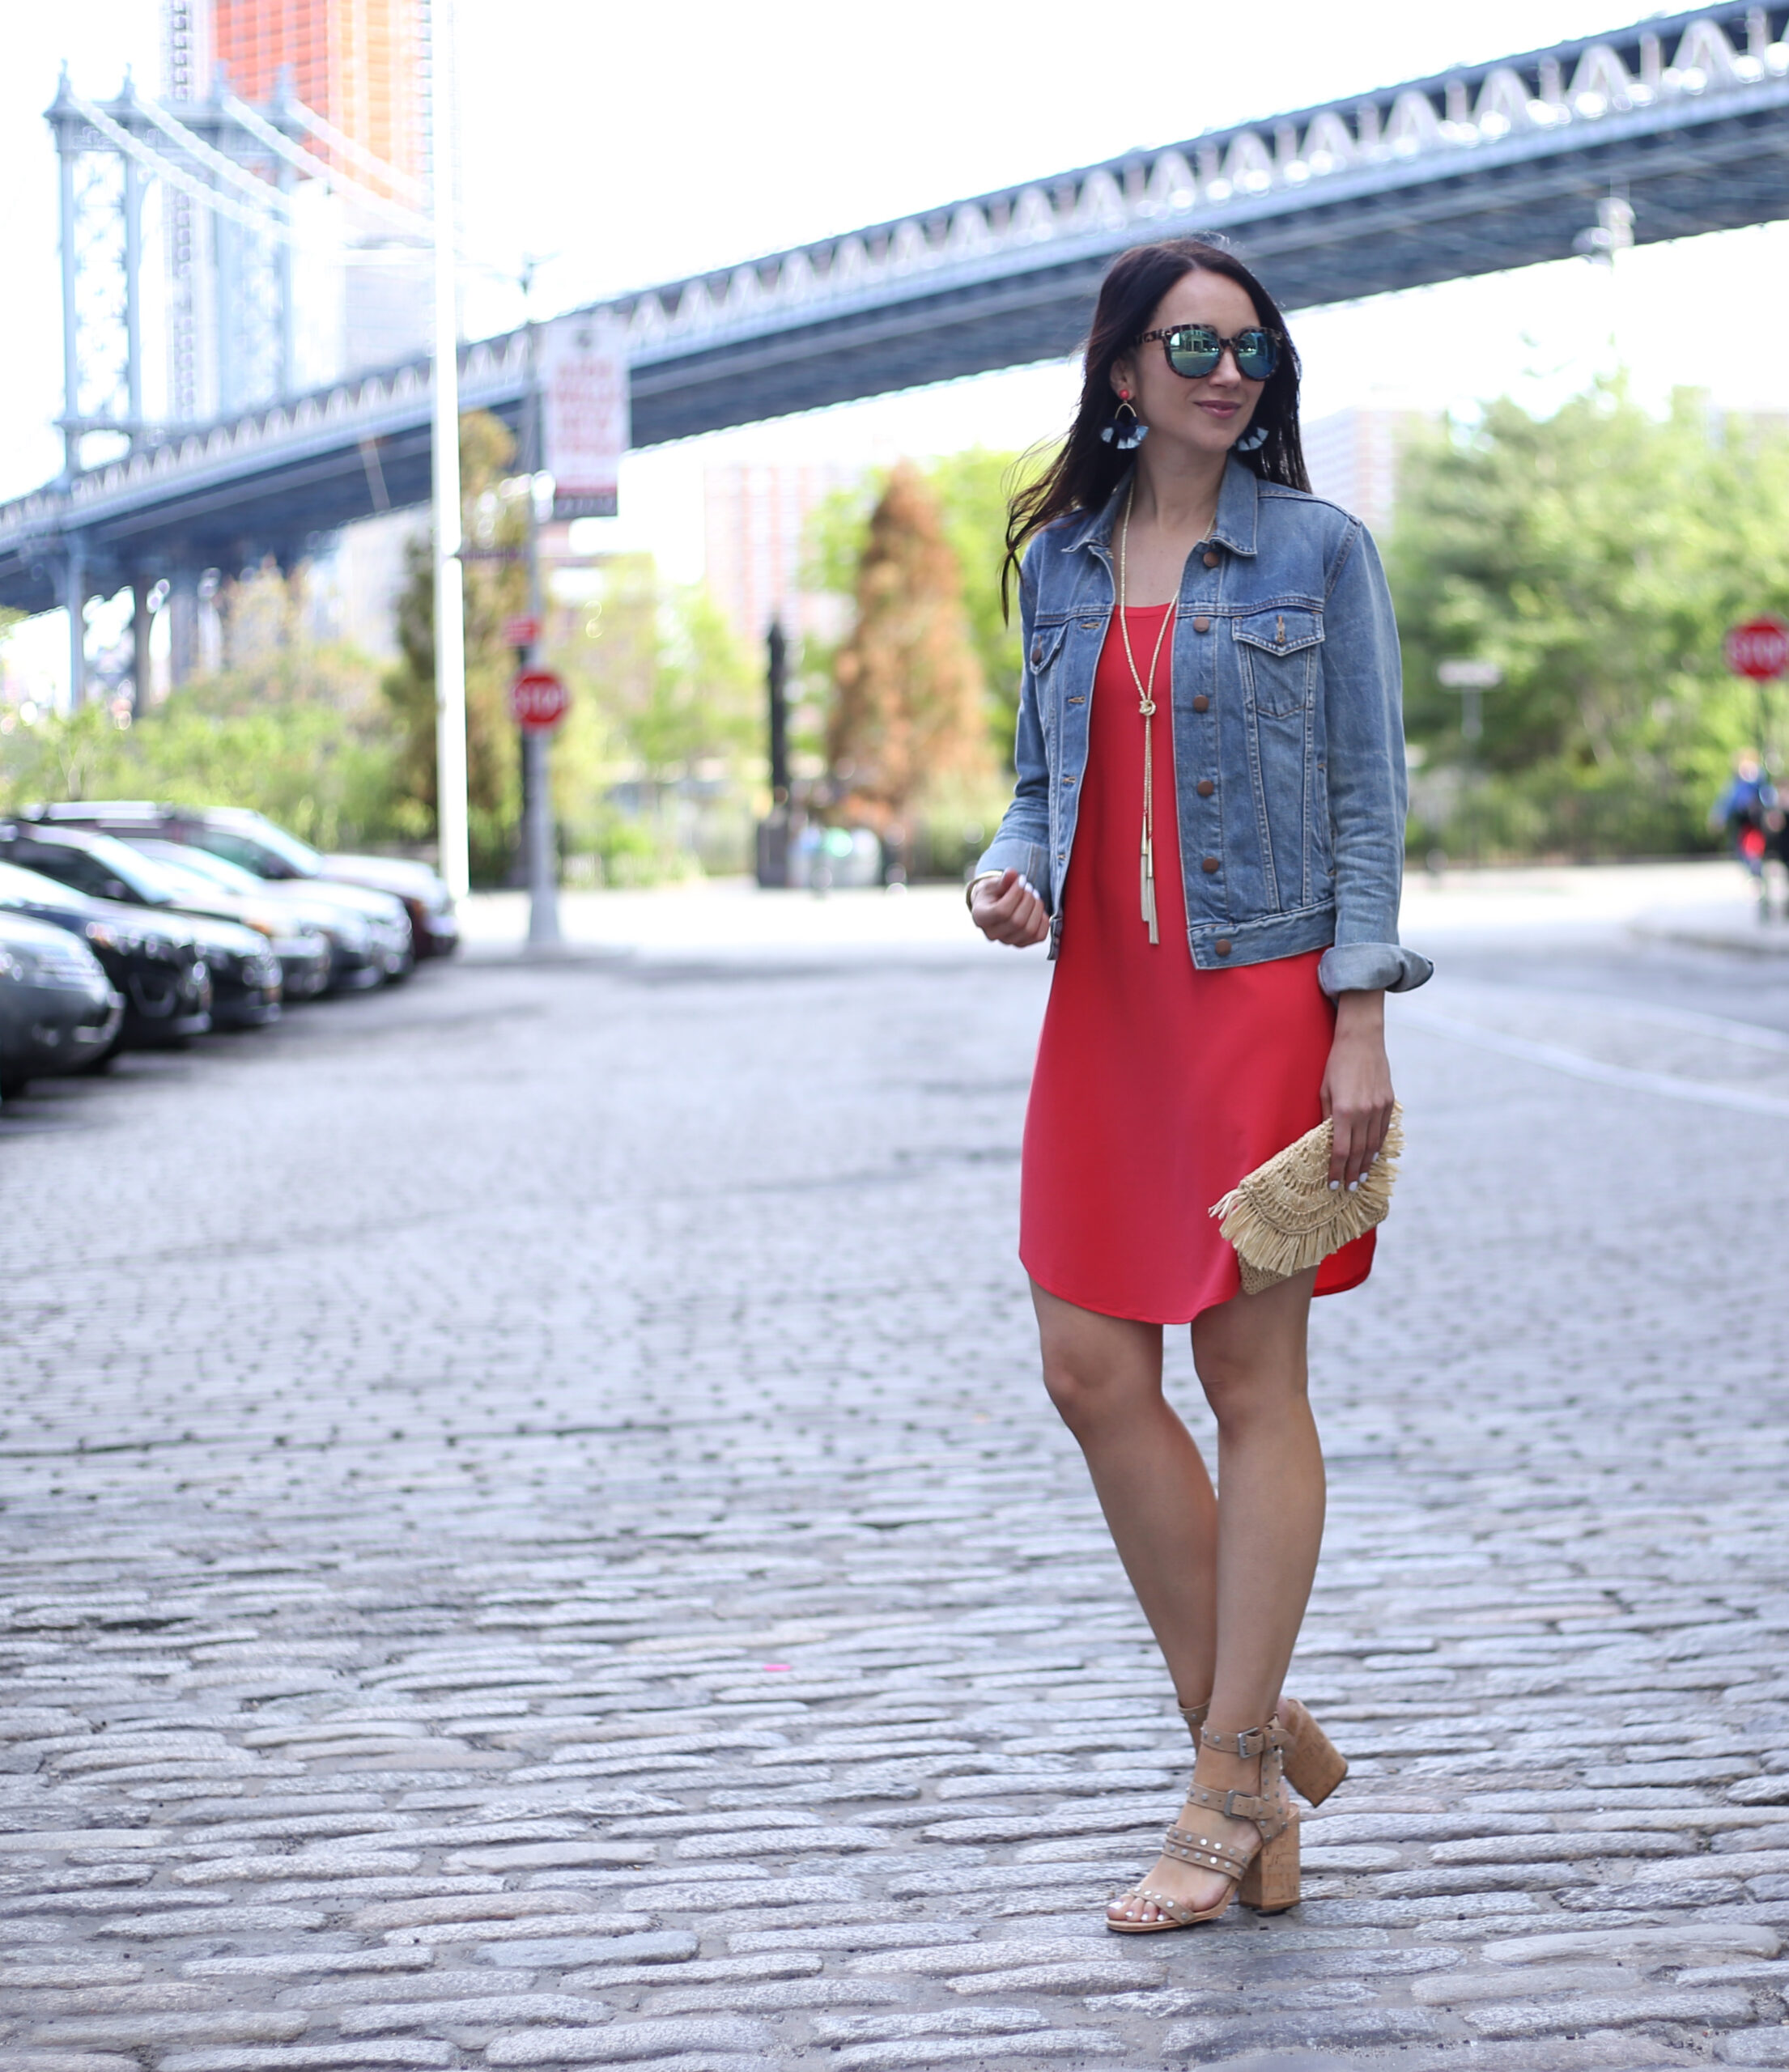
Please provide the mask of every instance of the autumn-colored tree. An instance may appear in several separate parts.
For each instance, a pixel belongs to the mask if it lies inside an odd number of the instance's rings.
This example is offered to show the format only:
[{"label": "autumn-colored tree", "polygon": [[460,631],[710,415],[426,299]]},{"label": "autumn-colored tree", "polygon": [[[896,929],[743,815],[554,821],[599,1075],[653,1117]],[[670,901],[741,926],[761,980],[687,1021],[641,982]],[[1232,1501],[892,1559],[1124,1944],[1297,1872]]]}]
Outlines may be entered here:
[{"label": "autumn-colored tree", "polygon": [[856,624],[834,662],[835,691],[827,730],[828,760],[847,812],[882,828],[902,821],[930,797],[984,785],[992,772],[982,669],[969,635],[958,562],[946,537],[938,501],[916,467],[904,461],[894,469],[872,516],[855,583]]},{"label": "autumn-colored tree", "polygon": [[[526,608],[527,579],[521,561],[469,558],[464,567],[469,834],[474,875],[487,877],[500,874],[511,860],[519,811],[519,756],[506,700],[514,659],[503,637],[505,621]],[[435,626],[431,541],[424,533],[408,549],[406,581],[397,603],[397,635],[402,659],[385,681],[385,695],[403,735],[399,775],[414,835],[434,833],[436,815]],[[505,495],[505,472],[513,462],[516,442],[495,416],[480,410],[463,414],[459,427],[465,537],[470,547],[520,549],[526,537],[525,484]]]}]

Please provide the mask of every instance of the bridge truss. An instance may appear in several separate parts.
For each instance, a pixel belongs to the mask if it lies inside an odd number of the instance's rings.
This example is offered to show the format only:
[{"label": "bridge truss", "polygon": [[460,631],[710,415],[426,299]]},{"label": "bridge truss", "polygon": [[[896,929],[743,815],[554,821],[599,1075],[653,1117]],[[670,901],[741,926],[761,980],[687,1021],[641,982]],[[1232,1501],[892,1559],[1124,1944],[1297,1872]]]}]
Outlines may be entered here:
[{"label": "bridge truss", "polygon": [[[1200,137],[616,299],[631,343],[633,430],[640,445],[1072,351],[1083,333],[1099,277],[1118,250],[1162,234],[1218,233],[1236,243],[1293,309],[1596,251],[1612,239],[1651,242],[1789,216],[1789,5],[1712,6]],[[0,507],[0,602],[37,612],[91,588],[300,558],[318,537],[376,510],[427,501],[430,370],[425,360],[197,425],[138,437],[135,450]],[[463,401],[516,418],[525,380],[525,339],[516,333],[461,350]]]}]

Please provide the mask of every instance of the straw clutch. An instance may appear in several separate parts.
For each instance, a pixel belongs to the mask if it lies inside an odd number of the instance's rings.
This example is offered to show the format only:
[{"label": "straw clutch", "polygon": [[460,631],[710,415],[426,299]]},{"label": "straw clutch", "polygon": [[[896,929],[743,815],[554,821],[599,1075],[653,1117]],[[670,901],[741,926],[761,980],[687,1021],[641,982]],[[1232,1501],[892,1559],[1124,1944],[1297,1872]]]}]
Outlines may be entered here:
[{"label": "straw clutch", "polygon": [[1395,1105],[1383,1148],[1353,1192],[1328,1186],[1333,1124],[1327,1119],[1250,1174],[1209,1212],[1222,1221],[1221,1234],[1238,1252],[1244,1293],[1256,1293],[1319,1262],[1382,1222],[1388,1213],[1397,1160],[1404,1148],[1401,1107]]}]

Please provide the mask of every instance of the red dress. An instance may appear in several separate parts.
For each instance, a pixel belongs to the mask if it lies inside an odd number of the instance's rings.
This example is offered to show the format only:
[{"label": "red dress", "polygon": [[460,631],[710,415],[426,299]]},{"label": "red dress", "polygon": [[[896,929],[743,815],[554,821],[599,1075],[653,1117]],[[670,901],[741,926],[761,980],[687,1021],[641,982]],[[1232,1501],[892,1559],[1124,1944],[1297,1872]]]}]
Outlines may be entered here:
[{"label": "red dress", "polygon": [[[1323,1119],[1319,1089],[1334,1030],[1334,1008],[1317,983],[1320,950],[1224,970],[1196,969],[1188,946],[1177,827],[1167,664],[1174,635],[1169,631],[1155,680],[1154,844],[1159,944],[1152,947],[1139,910],[1137,857],[1142,800],[1143,718],[1115,616],[1096,673],[1077,834],[1064,895],[1062,936],[1030,1093],[1023,1142],[1020,1255],[1028,1273],[1045,1290],[1085,1310],[1152,1323],[1182,1323],[1239,1293],[1238,1261],[1208,1210],[1245,1174]],[[1322,1263],[1315,1287],[1319,1296],[1357,1286],[1370,1272],[1376,1232],[1370,1232]],[[1132,609],[1128,618],[1138,669],[1146,669],[1166,607]]]}]

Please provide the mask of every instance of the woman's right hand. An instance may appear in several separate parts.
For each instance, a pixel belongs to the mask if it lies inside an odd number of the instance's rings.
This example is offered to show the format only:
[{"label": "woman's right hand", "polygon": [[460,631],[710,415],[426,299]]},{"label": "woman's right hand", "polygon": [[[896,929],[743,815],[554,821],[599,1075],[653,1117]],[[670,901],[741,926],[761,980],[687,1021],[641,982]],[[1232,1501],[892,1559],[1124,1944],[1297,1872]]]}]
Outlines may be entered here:
[{"label": "woman's right hand", "polygon": [[1043,902],[1033,887],[1014,869],[1007,869],[996,879],[989,877],[974,890],[971,911],[975,925],[992,941],[1022,948],[1043,941],[1049,931],[1049,918]]}]

